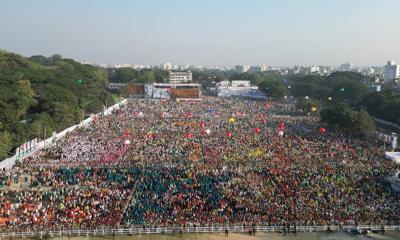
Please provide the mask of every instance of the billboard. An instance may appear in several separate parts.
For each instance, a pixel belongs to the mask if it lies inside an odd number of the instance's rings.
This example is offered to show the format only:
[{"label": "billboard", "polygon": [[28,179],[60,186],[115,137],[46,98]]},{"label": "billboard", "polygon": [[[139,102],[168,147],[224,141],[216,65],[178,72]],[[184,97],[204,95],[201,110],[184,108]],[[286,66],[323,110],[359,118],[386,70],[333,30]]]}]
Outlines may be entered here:
[{"label": "billboard", "polygon": [[197,88],[181,88],[177,89],[175,88],[171,88],[170,91],[171,97],[176,98],[200,98],[200,90]]}]

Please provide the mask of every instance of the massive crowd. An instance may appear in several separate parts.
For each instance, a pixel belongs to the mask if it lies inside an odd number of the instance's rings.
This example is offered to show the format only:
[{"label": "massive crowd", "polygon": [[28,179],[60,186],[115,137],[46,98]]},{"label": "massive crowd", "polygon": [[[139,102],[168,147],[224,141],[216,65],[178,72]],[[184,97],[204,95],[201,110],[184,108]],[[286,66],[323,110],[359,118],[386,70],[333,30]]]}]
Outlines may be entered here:
[{"label": "massive crowd", "polygon": [[97,118],[88,126],[72,132],[48,149],[41,151],[7,171],[0,171],[0,228],[25,228],[80,227],[87,228],[97,226],[167,225],[250,224],[361,224],[400,223],[400,195],[392,191],[385,179],[399,169],[393,162],[383,159],[383,148],[372,141],[356,139],[329,131],[321,133],[318,117],[300,115],[290,103],[252,101],[246,100],[206,98],[201,102],[182,102],[135,99],[110,115]]}]

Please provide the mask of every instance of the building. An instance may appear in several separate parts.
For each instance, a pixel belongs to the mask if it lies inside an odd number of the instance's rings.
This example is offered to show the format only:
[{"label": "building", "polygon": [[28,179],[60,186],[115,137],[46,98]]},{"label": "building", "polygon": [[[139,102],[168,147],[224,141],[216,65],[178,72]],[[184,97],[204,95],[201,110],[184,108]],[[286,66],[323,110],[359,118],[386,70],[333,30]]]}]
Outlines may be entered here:
[{"label": "building", "polygon": [[352,64],[350,63],[343,63],[345,64],[341,64],[340,67],[340,71],[351,71],[352,67]]},{"label": "building", "polygon": [[178,83],[185,83],[192,82],[192,72],[190,71],[169,71],[169,83],[177,84]]},{"label": "building", "polygon": [[251,66],[249,70],[252,72],[262,72],[266,71],[268,66],[263,64],[259,64],[261,65]]},{"label": "building", "polygon": [[235,71],[240,72],[238,73],[243,73],[248,71],[250,70],[250,66],[248,65],[239,65],[235,66]]},{"label": "building", "polygon": [[371,76],[375,74],[375,69],[371,67],[365,67],[367,68],[363,68],[361,72],[363,75],[367,76]]},{"label": "building", "polygon": [[371,92],[380,92],[382,88],[381,85],[369,84],[371,85],[367,85],[368,91]]},{"label": "building", "polygon": [[178,70],[183,71],[187,70],[188,68],[189,70],[189,65],[179,65],[178,68]]},{"label": "building", "polygon": [[265,99],[266,97],[258,88],[257,86],[251,86],[250,81],[244,80],[234,80],[231,82],[227,80],[220,82],[216,84],[216,86],[215,90],[218,97],[243,97],[252,98]]},{"label": "building", "polygon": [[173,69],[173,67],[171,63],[165,63],[160,67],[164,70],[167,70],[168,71]]},{"label": "building", "polygon": [[309,66],[304,69],[306,74],[310,74],[319,73],[320,69],[319,66],[313,65],[314,66]]},{"label": "building", "polygon": [[320,74],[325,75],[329,75],[331,72],[332,74],[333,68],[330,66],[320,66],[319,69]]},{"label": "building", "polygon": [[384,80],[387,81],[392,81],[397,79],[400,78],[400,65],[396,65],[394,61],[388,61],[387,64],[384,69]]}]

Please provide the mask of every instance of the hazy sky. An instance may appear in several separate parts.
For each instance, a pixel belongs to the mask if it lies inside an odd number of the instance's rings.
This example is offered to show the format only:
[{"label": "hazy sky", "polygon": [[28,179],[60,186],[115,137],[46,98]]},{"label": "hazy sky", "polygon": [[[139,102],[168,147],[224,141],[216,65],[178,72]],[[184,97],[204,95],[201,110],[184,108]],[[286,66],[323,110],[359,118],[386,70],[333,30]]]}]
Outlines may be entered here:
[{"label": "hazy sky", "polygon": [[65,57],[101,63],[159,64],[166,62],[177,64],[221,65],[250,64],[287,65],[301,64],[306,65],[317,64],[336,65],[348,61],[356,65],[384,65],[389,58],[400,64],[400,0],[227,0],[125,0],[0,0],[0,49],[16,52],[26,56],[42,54],[48,56],[58,52]]}]

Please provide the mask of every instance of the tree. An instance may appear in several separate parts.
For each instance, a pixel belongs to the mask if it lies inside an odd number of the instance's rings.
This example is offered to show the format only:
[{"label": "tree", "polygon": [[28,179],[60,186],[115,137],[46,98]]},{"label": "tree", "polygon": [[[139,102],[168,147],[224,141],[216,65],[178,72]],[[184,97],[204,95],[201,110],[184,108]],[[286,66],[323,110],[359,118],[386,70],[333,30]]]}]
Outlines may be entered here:
[{"label": "tree", "polygon": [[368,89],[365,85],[355,81],[344,81],[336,84],[333,88],[332,93],[332,97],[337,101],[342,101],[354,106],[358,105],[368,93]]},{"label": "tree", "polygon": [[387,100],[386,99],[385,93],[381,92],[376,92],[369,94],[365,97],[364,98],[361,104],[366,107],[366,109],[369,113],[373,115],[378,116],[380,111],[379,110],[382,106],[386,104]]},{"label": "tree", "polygon": [[12,138],[10,133],[6,131],[2,131],[1,133],[0,131],[0,159],[2,159],[6,158],[9,154],[12,147]]},{"label": "tree", "polygon": [[[79,122],[82,118],[83,109],[86,114],[98,112],[106,102],[111,105],[114,101],[107,89],[109,83],[107,70],[97,67],[78,63],[71,59],[63,59],[61,55],[54,55],[48,58],[41,56],[34,56],[28,59],[19,55],[0,50],[0,132],[3,138],[11,139],[11,148],[6,141],[2,145],[7,151],[33,138],[45,129],[50,135],[52,131],[59,131]],[[135,71],[128,70],[134,74]]]},{"label": "tree", "polygon": [[109,71],[110,82],[126,83],[135,81],[138,75],[138,73],[135,69],[131,68],[120,68],[114,69],[109,69]]},{"label": "tree", "polygon": [[390,90],[384,90],[386,91],[372,93],[367,95],[363,100],[361,104],[365,107],[369,114],[381,119],[398,124],[400,124],[400,95]]},{"label": "tree", "polygon": [[308,113],[313,111],[313,108],[318,109],[318,104],[315,100],[302,98],[299,98],[296,105],[297,108],[303,110],[301,111],[306,112]]},{"label": "tree", "polygon": [[354,131],[354,127],[356,123],[357,119],[357,112],[350,108],[347,104],[343,103],[340,103],[340,104],[323,109],[320,113],[321,119],[321,121],[327,123],[330,127],[335,128],[340,128],[344,129],[348,131]]},{"label": "tree", "polygon": [[317,86],[311,83],[297,83],[292,86],[291,87],[291,93],[294,95],[292,96],[301,97],[307,96],[314,97],[316,96]]},{"label": "tree", "polygon": [[75,123],[74,118],[75,120],[75,109],[71,106],[65,103],[61,102],[54,102],[52,103],[51,104],[51,109],[49,112],[54,122],[58,124],[57,130],[64,129],[68,127],[73,125]]},{"label": "tree", "polygon": [[14,83],[12,89],[13,98],[9,99],[16,111],[17,118],[19,118],[24,115],[27,110],[30,106],[34,105],[38,102],[33,98],[35,94],[31,87],[30,81],[28,80],[18,80],[15,85]]},{"label": "tree", "polygon": [[360,74],[351,72],[335,72],[326,77],[315,75],[305,75],[307,76],[298,75],[290,76],[289,80],[291,87],[290,93],[297,97],[309,96],[326,102],[328,97],[332,97],[337,102],[345,102],[352,106],[357,106],[368,93],[367,87],[362,82],[364,76]]},{"label": "tree", "polygon": [[332,128],[336,128],[344,131],[347,133],[363,137],[370,137],[374,133],[375,127],[374,119],[365,111],[358,112],[353,109],[345,103],[340,103],[340,104],[333,106],[327,108],[321,111],[320,115],[321,117],[321,121],[326,123]]},{"label": "tree", "polygon": [[140,75],[138,77],[138,82],[143,83],[151,83],[155,82],[155,78],[154,71],[153,69],[144,69],[140,71]]},{"label": "tree", "polygon": [[356,126],[358,134],[362,137],[370,137],[374,134],[375,128],[375,123],[373,118],[365,111],[360,111],[362,112],[358,112]]},{"label": "tree", "polygon": [[327,90],[323,83],[324,79],[322,76],[312,75],[308,75],[304,76],[293,76],[289,78],[289,79],[291,86],[291,94],[294,96],[298,97],[302,97],[307,96],[316,98],[323,94],[325,94]]},{"label": "tree", "polygon": [[273,80],[265,80],[267,81],[262,81],[259,85],[260,90],[267,94],[267,96],[278,99],[281,99],[288,94],[288,91],[286,87],[281,81]]},{"label": "tree", "polygon": [[32,123],[31,124],[31,131],[33,136],[44,138],[44,132],[46,132],[49,134],[55,131],[56,131],[56,125],[53,120],[53,119],[48,113],[44,112],[35,115]]}]

